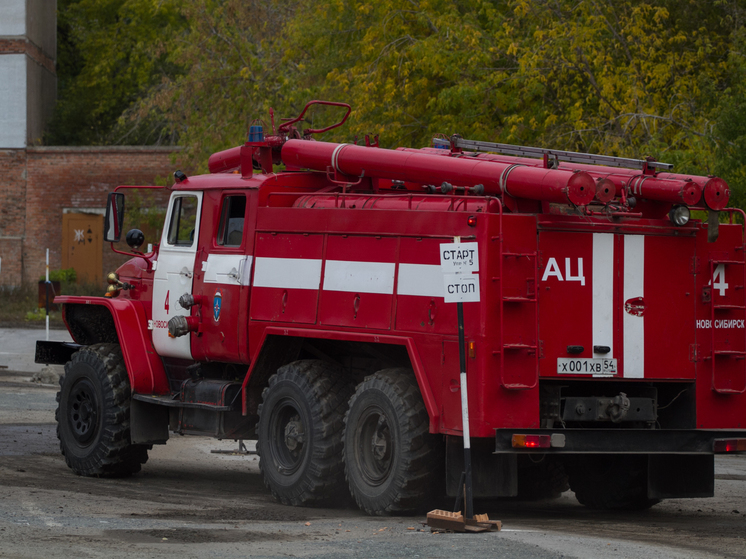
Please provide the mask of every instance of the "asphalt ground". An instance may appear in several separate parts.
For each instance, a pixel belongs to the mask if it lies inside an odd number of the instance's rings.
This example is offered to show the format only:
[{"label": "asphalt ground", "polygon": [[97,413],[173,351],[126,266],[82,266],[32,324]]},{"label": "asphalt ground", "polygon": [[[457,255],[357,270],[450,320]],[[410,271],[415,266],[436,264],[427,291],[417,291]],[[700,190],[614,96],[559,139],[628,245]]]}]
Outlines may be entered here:
[{"label": "asphalt ground", "polygon": [[[288,507],[276,503],[264,486],[256,455],[216,454],[211,451],[235,451],[236,442],[174,435],[166,445],[154,447],[141,473],[126,479],[79,478],[70,472],[59,452],[54,419],[56,386],[30,380],[44,368],[33,363],[33,347],[44,331],[0,330],[0,367],[0,402],[0,558],[114,557],[125,556],[134,558],[249,557],[367,557],[372,558],[403,557],[464,558],[646,557],[677,558],[746,557],[746,456],[724,456],[716,459],[716,497],[712,499],[668,500],[642,513],[590,511],[578,504],[571,491],[552,501],[522,503],[511,500],[476,502],[475,511],[503,521],[502,532],[481,534],[434,534],[424,524],[424,517],[369,517],[354,508],[332,509]],[[65,332],[52,331],[50,339],[67,340]]]},{"label": "asphalt ground", "polygon": [[[46,340],[46,333],[44,329],[28,329],[0,328],[0,371],[7,371],[27,373],[39,373],[44,369],[44,365],[34,363],[34,356],[36,340]],[[49,341],[73,341],[67,330],[61,330],[49,329]]]}]

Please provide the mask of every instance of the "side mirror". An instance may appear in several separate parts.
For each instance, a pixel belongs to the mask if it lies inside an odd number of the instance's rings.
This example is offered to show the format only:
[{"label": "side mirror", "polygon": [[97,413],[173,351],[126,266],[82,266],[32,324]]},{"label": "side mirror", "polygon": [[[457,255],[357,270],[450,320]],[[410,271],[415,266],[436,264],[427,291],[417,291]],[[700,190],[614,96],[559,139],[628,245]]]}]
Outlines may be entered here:
[{"label": "side mirror", "polygon": [[106,210],[104,228],[104,240],[107,242],[116,242],[120,241],[124,219],[125,205],[125,196],[121,193],[110,193],[108,197],[108,201]]}]

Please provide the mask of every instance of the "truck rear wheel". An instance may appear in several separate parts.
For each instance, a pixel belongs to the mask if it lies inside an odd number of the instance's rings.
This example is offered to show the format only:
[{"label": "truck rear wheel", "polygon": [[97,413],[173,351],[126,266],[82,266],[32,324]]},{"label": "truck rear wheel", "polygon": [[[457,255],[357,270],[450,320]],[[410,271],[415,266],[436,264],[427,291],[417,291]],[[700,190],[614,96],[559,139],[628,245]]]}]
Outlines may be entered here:
[{"label": "truck rear wheel", "polygon": [[414,513],[427,505],[430,497],[438,497],[442,489],[438,484],[443,463],[442,445],[437,436],[429,434],[429,418],[412,371],[407,369],[385,369],[368,377],[357,387],[345,419],[344,452],[346,475],[351,492],[360,508],[370,514],[381,515]]},{"label": "truck rear wheel", "polygon": [[86,476],[127,476],[139,471],[148,458],[148,446],[131,444],[129,428],[130,398],[130,384],[119,344],[97,344],[77,351],[65,366],[65,373],[60,379],[61,390],[57,394],[58,405],[55,416],[57,421],[57,434],[62,452],[68,465],[76,474]]},{"label": "truck rear wheel", "polygon": [[642,510],[647,509],[658,503],[659,499],[650,499],[647,495],[647,455],[609,455],[584,455],[570,457],[566,462],[566,468],[569,476],[570,486],[580,503],[592,509],[607,510]]},{"label": "truck rear wheel", "polygon": [[340,367],[319,360],[300,360],[284,366],[269,379],[269,386],[263,391],[259,414],[257,451],[260,457],[259,465],[266,485],[277,500],[286,505],[314,505],[350,499],[346,490],[340,495],[340,488],[343,484],[344,467],[342,457],[342,440],[343,418],[353,386]]}]

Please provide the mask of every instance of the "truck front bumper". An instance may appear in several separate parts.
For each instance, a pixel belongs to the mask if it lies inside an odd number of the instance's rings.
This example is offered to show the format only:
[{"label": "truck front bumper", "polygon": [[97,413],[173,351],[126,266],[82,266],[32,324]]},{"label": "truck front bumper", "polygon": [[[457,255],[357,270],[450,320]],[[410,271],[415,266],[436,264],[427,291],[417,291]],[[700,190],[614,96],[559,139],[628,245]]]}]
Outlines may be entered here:
[{"label": "truck front bumper", "polygon": [[64,364],[70,361],[73,353],[85,346],[70,342],[36,341],[35,359],[35,363],[44,364]]}]

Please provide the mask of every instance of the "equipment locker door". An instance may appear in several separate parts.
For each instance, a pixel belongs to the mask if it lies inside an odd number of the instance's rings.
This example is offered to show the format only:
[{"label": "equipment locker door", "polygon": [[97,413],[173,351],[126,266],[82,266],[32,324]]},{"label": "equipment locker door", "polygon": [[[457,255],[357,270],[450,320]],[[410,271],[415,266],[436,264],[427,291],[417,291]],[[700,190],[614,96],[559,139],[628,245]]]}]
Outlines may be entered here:
[{"label": "equipment locker door", "polygon": [[390,237],[351,236],[343,235],[329,235],[327,239],[326,256],[324,267],[321,298],[319,305],[319,322],[324,325],[382,329],[390,329],[391,323],[398,239]]},{"label": "equipment locker door", "polygon": [[164,230],[161,241],[158,259],[154,276],[152,333],[154,346],[159,355],[163,356],[192,359],[189,335],[171,339],[168,334],[168,320],[177,315],[188,316],[190,312],[179,305],[178,300],[184,293],[192,293],[192,287],[199,230],[202,196],[202,192],[175,192],[171,197],[166,221],[168,225]]},{"label": "equipment locker door", "polygon": [[311,324],[316,322],[316,318],[322,265],[323,235],[317,234],[280,234],[261,232],[256,235],[254,272],[250,312],[250,320]]},{"label": "equipment locker door", "polygon": [[552,231],[542,231],[539,238],[540,252],[540,336],[543,357],[540,361],[540,376],[581,377],[612,377],[632,379],[694,379],[695,365],[690,356],[695,340],[695,276],[691,267],[695,251],[695,237]]},{"label": "equipment locker door", "polygon": [[440,263],[439,244],[453,242],[451,237],[432,238],[410,237],[401,237],[400,242],[400,252],[397,281],[396,330],[426,332],[453,335],[458,323],[456,305],[444,303],[443,273]]}]

